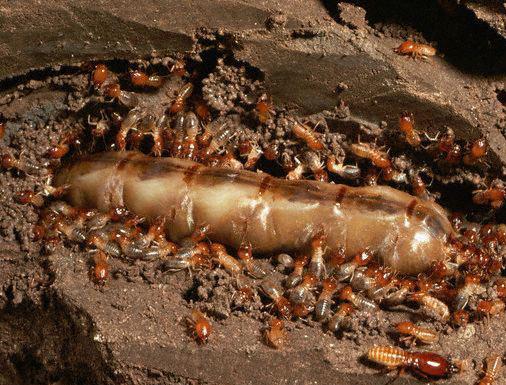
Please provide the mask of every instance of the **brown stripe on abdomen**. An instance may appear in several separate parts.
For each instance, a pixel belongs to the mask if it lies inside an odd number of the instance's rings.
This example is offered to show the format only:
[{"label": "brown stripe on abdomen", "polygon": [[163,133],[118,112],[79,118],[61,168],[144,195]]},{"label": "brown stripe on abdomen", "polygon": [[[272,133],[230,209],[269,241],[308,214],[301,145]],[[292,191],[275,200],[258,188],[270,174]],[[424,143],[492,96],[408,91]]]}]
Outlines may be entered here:
[{"label": "brown stripe on abdomen", "polygon": [[343,200],[344,199],[348,189],[347,188],[346,186],[340,186],[335,198],[335,201],[337,204],[341,204]]},{"label": "brown stripe on abdomen", "polygon": [[263,178],[260,184],[258,195],[259,197],[263,195],[268,189],[272,187],[274,179],[273,177],[268,175]]},{"label": "brown stripe on abdomen", "polygon": [[411,200],[406,209],[406,214],[408,218],[411,218],[413,215],[415,209],[418,203],[416,199],[412,199],[414,200]]},{"label": "brown stripe on abdomen", "polygon": [[195,164],[190,167],[184,172],[184,176],[183,178],[184,182],[188,185],[190,185],[193,179],[197,173],[198,169],[202,167],[200,164]]},{"label": "brown stripe on abdomen", "polygon": [[131,159],[137,156],[137,154],[135,153],[130,153],[116,163],[116,170],[119,171],[123,170],[126,166],[129,162],[130,164]]}]

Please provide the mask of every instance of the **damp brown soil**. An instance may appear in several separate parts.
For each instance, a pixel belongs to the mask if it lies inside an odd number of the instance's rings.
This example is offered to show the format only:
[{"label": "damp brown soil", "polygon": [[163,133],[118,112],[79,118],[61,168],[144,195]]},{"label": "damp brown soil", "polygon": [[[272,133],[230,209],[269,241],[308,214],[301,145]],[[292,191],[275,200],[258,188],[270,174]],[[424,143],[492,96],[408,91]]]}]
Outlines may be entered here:
[{"label": "damp brown soil", "polygon": [[[466,361],[466,370],[441,384],[474,383],[481,374],[483,359],[492,353],[503,354],[506,349],[503,333],[506,318],[504,314],[456,328],[425,319],[409,308],[370,314],[360,312],[354,315],[351,329],[338,336],[326,332],[320,323],[308,319],[287,321],[288,339],[283,349],[275,350],[265,345],[263,331],[273,312],[259,293],[245,305],[237,301],[236,280],[219,267],[204,271],[167,273],[160,262],[111,260],[111,277],[104,286],[96,285],[90,278],[90,256],[82,245],[65,241],[48,251],[43,242],[33,240],[33,227],[39,220],[40,209],[18,203],[16,197],[23,190],[40,190],[47,181],[44,171],[48,166],[58,168],[58,163],[47,158],[47,149],[76,127],[84,127],[84,147],[74,147],[65,162],[82,152],[103,150],[105,145],[89,135],[88,117],[96,121],[107,104],[96,99],[89,82],[90,65],[53,67],[5,82],[0,110],[6,123],[6,132],[0,144],[0,153],[10,153],[41,169],[31,175],[13,170],[0,172],[0,383],[27,384],[324,384],[385,383],[392,380],[362,358],[368,348],[374,345],[397,343],[391,325],[403,320],[411,320],[438,329],[440,341],[426,349]],[[215,118],[239,128],[241,133],[262,145],[275,139],[281,143],[289,137],[288,125],[282,114],[291,111],[290,96],[285,97],[286,105],[280,106],[280,117],[264,125],[257,125],[252,110],[259,94],[270,93],[271,73],[267,62],[267,77],[255,66],[231,57],[231,42],[220,32],[216,34],[205,32],[197,40],[196,52],[186,55],[188,62],[203,73],[197,82],[203,99],[211,108]],[[315,114],[298,116],[312,123],[320,123],[328,146],[338,158],[347,155],[348,145],[360,138],[370,141],[377,140],[389,147],[396,166],[403,171],[425,163],[424,154],[415,152],[399,141],[386,122],[359,119],[352,108],[337,102],[332,110],[309,105]],[[446,208],[468,210],[472,193],[483,181],[501,177],[503,160],[500,153],[491,154],[490,168],[448,170],[434,165],[435,180],[431,191],[438,194]],[[357,33],[353,39],[372,39],[387,40],[412,34],[419,26],[399,26],[374,9],[360,8],[350,4],[349,8],[329,9],[330,14],[339,13],[341,23]],[[203,311],[214,326],[208,344],[198,345],[188,332],[186,319],[194,307]],[[269,31],[285,27],[287,10],[270,15],[265,25]],[[302,39],[312,38],[315,28],[295,28],[288,46],[297,47]],[[474,220],[499,221],[502,214],[474,207],[471,212]],[[495,94],[496,82],[473,83],[473,93]],[[124,60],[113,60],[106,63],[118,73],[126,73],[132,64]],[[261,262],[275,280],[283,276],[267,258]],[[139,60],[135,65],[160,66],[164,59],[157,57]],[[396,380],[397,385],[418,383],[410,374]],[[170,91],[176,93],[182,83],[181,79],[171,79]],[[303,146],[295,146],[288,151],[289,156],[302,155]],[[342,81],[338,85],[344,102],[349,85]],[[487,115],[488,104],[478,104],[477,114]],[[281,174],[280,169],[266,163],[264,171]],[[454,127],[462,140],[467,139],[468,131]],[[504,118],[502,109],[494,119],[499,126]],[[253,288],[259,281],[244,278]],[[479,127],[481,133],[492,135],[488,129]],[[277,84],[277,93],[288,92]],[[395,186],[409,191],[409,185]],[[406,105],[397,101],[396,109]],[[327,30],[325,22],[318,29]],[[413,101],[420,95],[414,91]]]}]

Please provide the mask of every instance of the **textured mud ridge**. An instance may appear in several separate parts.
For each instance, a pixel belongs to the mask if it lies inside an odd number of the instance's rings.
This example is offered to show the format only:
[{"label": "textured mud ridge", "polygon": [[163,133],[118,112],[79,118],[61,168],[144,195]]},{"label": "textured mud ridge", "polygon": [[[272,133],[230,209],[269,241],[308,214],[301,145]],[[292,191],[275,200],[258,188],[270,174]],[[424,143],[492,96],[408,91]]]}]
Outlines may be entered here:
[{"label": "textured mud ridge", "polygon": [[[124,30],[144,33],[130,43],[138,50],[98,43],[91,36],[88,50],[75,58],[91,60],[73,65],[55,55],[41,55],[38,63],[20,60],[18,68],[2,66],[5,75],[17,75],[3,80],[0,113],[6,128],[0,150],[41,169],[29,174],[10,169],[0,172],[0,383],[29,384],[110,384],[114,383],[181,384],[274,384],[311,383],[373,384],[390,381],[362,357],[373,344],[398,344],[398,337],[391,329],[395,323],[409,319],[439,331],[440,341],[428,347],[416,347],[467,361],[467,369],[444,384],[474,383],[481,374],[482,360],[491,353],[504,354],[504,313],[459,327],[419,316],[416,306],[371,315],[361,311],[353,315],[350,329],[335,337],[311,317],[286,321],[287,343],[278,351],[265,345],[263,333],[273,313],[269,299],[256,288],[261,281],[244,275],[242,284],[255,288],[252,301],[241,303],[236,278],[218,266],[200,271],[169,273],[164,262],[109,258],[110,276],[105,285],[98,285],[89,278],[93,264],[87,246],[67,239],[54,245],[34,240],[33,227],[40,222],[40,208],[19,203],[19,193],[26,190],[41,191],[48,180],[43,169],[59,167],[59,161],[49,159],[46,151],[76,129],[82,140],[61,161],[68,162],[81,153],[105,151],[114,141],[115,129],[103,138],[92,137],[93,124],[117,110],[124,117],[130,109],[118,102],[111,102],[91,86],[90,75],[99,58],[117,75],[124,90],[156,98],[156,90],[132,88],[127,71],[140,68],[164,76],[164,91],[174,96],[189,78],[196,87],[189,105],[202,101],[210,110],[213,121],[233,127],[237,133],[229,141],[234,148],[247,138],[265,152],[274,144],[281,148],[277,163],[262,156],[255,167],[283,178],[287,172],[282,159],[306,160],[307,146],[292,137],[290,117],[299,119],[316,128],[329,153],[347,164],[358,164],[365,174],[371,163],[350,154],[350,144],[360,141],[385,146],[396,169],[409,179],[409,169],[421,169],[431,192],[446,209],[466,212],[468,220],[479,223],[502,223],[505,211],[472,204],[472,192],[501,180],[504,162],[504,109],[501,60],[491,63],[489,73],[458,56],[464,53],[443,38],[444,31],[428,34],[423,14],[411,21],[403,8],[386,15],[367,2],[339,3],[337,9],[314,3],[298,15],[295,5],[274,11],[259,4],[223,3],[230,15],[242,15],[237,23],[216,15],[222,26],[199,19],[190,6],[183,3],[178,26],[164,20],[155,26],[117,9],[91,11],[85,3],[71,17],[88,19],[87,27],[99,36],[93,15]],[[414,114],[417,127],[431,137],[451,125],[461,146],[484,135],[492,146],[485,161],[474,167],[447,167],[423,149],[412,150],[397,129],[398,116],[406,109]],[[466,30],[466,36],[483,35],[490,45],[477,45],[466,39],[487,61],[495,60],[486,47],[499,50],[503,42],[493,29],[474,20],[468,8],[457,8],[449,26],[453,31]],[[408,36],[437,45],[446,56],[416,61],[395,55],[391,50]],[[198,345],[188,332],[186,318],[194,307],[200,309],[214,325],[208,344]],[[275,113],[262,124],[255,106],[264,93],[273,98]],[[284,271],[266,257],[259,262],[274,282],[281,282]],[[187,61],[187,74],[182,77],[169,75],[171,66],[178,57]],[[383,181],[378,181],[411,192],[411,183]],[[410,374],[395,380],[399,384],[418,383]],[[148,154],[153,142],[147,136],[140,149]],[[448,11],[434,4],[433,12],[441,18]],[[47,63],[65,65],[26,72]],[[330,180],[343,183],[339,176],[329,173]],[[14,18],[24,10],[13,9],[9,16]],[[303,177],[313,179],[315,172],[307,170]],[[77,48],[63,43],[64,52]],[[488,294],[475,297],[473,306]],[[345,183],[363,184],[365,179]],[[383,1],[390,11],[396,7]],[[151,47],[160,52],[151,56]]]}]

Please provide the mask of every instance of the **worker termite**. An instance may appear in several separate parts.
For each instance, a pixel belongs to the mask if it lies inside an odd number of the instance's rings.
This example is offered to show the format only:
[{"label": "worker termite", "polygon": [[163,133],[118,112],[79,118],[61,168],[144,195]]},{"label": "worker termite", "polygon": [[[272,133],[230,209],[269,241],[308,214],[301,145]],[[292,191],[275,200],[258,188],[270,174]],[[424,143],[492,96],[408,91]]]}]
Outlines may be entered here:
[{"label": "worker termite", "polygon": [[162,84],[162,77],[155,75],[151,75],[149,76],[145,73],[139,70],[135,70],[130,73],[130,79],[133,86],[140,87],[148,87],[159,88]]},{"label": "worker termite", "polygon": [[292,305],[292,315],[295,317],[300,318],[304,318],[308,316],[309,314],[313,312],[314,308],[310,303],[304,302],[300,302],[302,303],[297,303]]},{"label": "worker termite", "polygon": [[299,255],[292,264],[294,264],[294,268],[290,275],[286,278],[284,283],[286,288],[292,288],[298,285],[302,280],[302,275],[304,267],[308,264],[310,258],[306,255]]},{"label": "worker termite", "polygon": [[65,235],[69,240],[73,240],[79,242],[84,242],[87,238],[84,228],[83,230],[84,222],[84,218],[69,220],[61,216],[56,219],[55,224],[55,229],[60,233]]},{"label": "worker termite", "polygon": [[90,272],[92,279],[96,284],[102,285],[106,282],[109,277],[109,269],[110,269],[107,256],[104,252],[98,250],[93,254],[92,261],[93,259],[93,264],[92,268]]},{"label": "worker termite", "polygon": [[376,346],[368,350],[367,357],[369,360],[381,365],[384,365],[387,369],[391,370],[399,368],[408,368],[425,377],[434,379],[448,377],[459,371],[459,368],[454,364],[438,354],[430,352],[407,352],[400,348],[391,346]]},{"label": "worker termite", "polygon": [[302,179],[303,174],[307,171],[307,166],[303,163],[298,160],[298,158],[295,158],[295,163],[298,165],[287,173],[286,178],[288,180],[298,180]]},{"label": "worker termite", "polygon": [[183,110],[186,101],[189,97],[193,91],[193,84],[191,83],[187,83],[181,87],[176,96],[169,110],[173,114],[177,113]]},{"label": "worker termite", "polygon": [[131,130],[135,128],[135,127],[142,117],[141,111],[135,108],[130,110],[125,119],[121,122],[121,126],[116,135],[116,145],[119,150],[126,150],[126,140],[128,135]]},{"label": "worker termite", "polygon": [[349,303],[341,303],[338,307],[335,313],[332,315],[327,324],[327,330],[332,331],[330,332],[336,333],[341,330],[346,328],[346,321],[354,310],[353,306]]},{"label": "worker termite", "polygon": [[398,323],[395,327],[396,331],[403,334],[408,336],[400,339],[404,341],[412,342],[410,344],[414,342],[419,341],[425,344],[432,344],[438,341],[438,336],[437,332],[431,329],[418,326],[409,321],[407,321]]},{"label": "worker termite", "polygon": [[110,128],[109,124],[109,120],[102,110],[102,118],[97,121],[92,121],[90,115],[88,115],[88,117],[87,122],[89,126],[93,127],[91,131],[92,135],[95,137],[104,137],[104,135],[108,132]]},{"label": "worker termite", "polygon": [[292,134],[299,139],[303,140],[310,149],[316,151],[323,150],[324,146],[320,139],[318,138],[316,133],[308,126],[305,124],[300,123],[294,119],[290,119],[293,124],[292,127]]},{"label": "worker termite", "polygon": [[43,195],[40,193],[35,193],[34,191],[30,190],[25,190],[16,194],[16,199],[19,203],[24,204],[30,204],[37,207],[42,207],[45,203]]},{"label": "worker termite", "polygon": [[311,256],[308,269],[311,273],[315,275],[318,280],[322,279],[326,273],[325,263],[323,257],[325,250],[324,246],[326,238],[324,234],[319,234],[314,236],[311,242]]},{"label": "worker termite", "polygon": [[292,270],[294,267],[294,261],[292,257],[288,254],[284,253],[280,253],[282,254],[277,254],[273,259],[276,265],[277,265],[277,269],[281,272],[285,272],[288,270]]},{"label": "worker termite", "polygon": [[355,143],[350,146],[350,150],[358,157],[368,159],[377,167],[383,169],[391,168],[391,164],[392,165],[387,153],[379,150],[379,149],[372,145],[367,143]]},{"label": "worker termite", "polygon": [[416,172],[412,172],[410,175],[412,190],[413,194],[425,200],[430,199],[430,194],[427,189],[425,183],[420,175]]},{"label": "worker termite", "polygon": [[292,314],[291,305],[287,298],[283,296],[279,289],[275,286],[270,281],[266,281],[261,284],[261,288],[264,293],[273,301],[274,306],[279,314],[286,319],[290,319]]},{"label": "worker termite", "polygon": [[274,318],[269,321],[269,328],[265,330],[264,337],[267,344],[272,347],[276,349],[282,348],[285,343],[287,335],[284,326],[284,322],[280,319]]},{"label": "worker termite", "polygon": [[171,74],[176,75],[174,76],[182,77],[185,75],[186,71],[186,64],[183,60],[179,59],[177,59],[173,64],[170,69]]},{"label": "worker termite", "polygon": [[339,292],[339,298],[344,301],[348,301],[348,302],[352,303],[355,308],[369,312],[375,312],[379,310],[378,305],[373,301],[365,297],[360,294],[354,293],[351,286],[346,286]]},{"label": "worker termite", "polygon": [[258,119],[261,123],[266,123],[270,118],[271,120],[271,115],[275,113],[272,102],[269,97],[265,94],[263,94],[259,99],[255,107],[255,109],[257,113]]},{"label": "worker termite", "polygon": [[202,344],[207,342],[210,335],[212,331],[212,327],[210,322],[206,319],[203,313],[198,310],[194,309],[189,317],[187,317],[187,322],[190,329],[191,335],[196,339],[198,343]]},{"label": "worker termite", "polygon": [[456,326],[461,327],[462,327],[466,326],[469,322],[469,314],[470,313],[465,310],[458,310],[453,313],[451,319],[451,323]]},{"label": "worker termite", "polygon": [[[211,155],[215,153],[220,151],[230,141],[234,135],[233,127],[225,123],[217,128],[206,128],[209,132],[209,136],[210,140],[209,144],[203,151],[201,157],[204,161]],[[206,135],[205,131],[202,136]]]},{"label": "worker termite", "polygon": [[116,243],[109,240],[107,234],[100,230],[98,230],[89,234],[86,239],[87,244],[105,252],[105,253],[110,255],[114,257],[119,257],[121,254],[121,250],[120,246]]},{"label": "worker termite", "polygon": [[260,266],[257,261],[253,258],[251,244],[245,244],[239,248],[237,252],[240,259],[244,265],[246,270],[253,278],[258,279],[265,277],[266,273]]},{"label": "worker termite", "polygon": [[485,292],[486,290],[480,283],[480,277],[474,274],[467,274],[465,277],[464,284],[459,288],[456,296],[454,302],[454,307],[456,310],[460,310],[464,309],[472,295],[479,295]]},{"label": "worker termite", "polygon": [[425,292],[421,291],[410,295],[411,300],[420,304],[424,312],[428,315],[434,318],[439,319],[443,321],[447,321],[450,317],[450,313],[448,307],[445,303],[434,297]]},{"label": "worker termite", "polygon": [[499,209],[503,205],[506,195],[506,190],[502,187],[492,187],[492,186],[487,189],[483,190],[477,190],[473,192],[473,198],[472,196],[473,203],[481,205],[489,204],[493,209]]},{"label": "worker termite", "polygon": [[195,160],[197,156],[197,140],[196,140],[199,130],[199,122],[197,117],[194,113],[190,111],[185,115],[183,124],[184,136],[181,148],[181,152],[180,156],[186,158]]},{"label": "worker termite", "polygon": [[185,269],[196,270],[203,268],[211,268],[212,266],[211,262],[208,256],[201,254],[195,254],[188,258],[173,258],[164,262],[164,267],[167,271],[172,272],[180,271]]},{"label": "worker termite", "polygon": [[502,359],[500,355],[493,355],[486,358],[486,369],[483,378],[479,381],[477,385],[491,385],[499,378],[502,367]]},{"label": "worker termite", "polygon": [[2,168],[9,170],[13,169],[21,171],[26,174],[30,175],[37,174],[41,169],[40,167],[20,158],[21,159],[17,159],[12,155],[8,154],[4,154],[1,158],[1,162]]},{"label": "worker termite", "polygon": [[382,305],[388,307],[394,307],[403,304],[406,300],[410,294],[417,287],[414,281],[406,279],[401,279],[397,285],[397,289],[388,294],[382,301]]},{"label": "worker termite", "polygon": [[447,162],[451,165],[455,165],[459,164],[462,158],[462,150],[461,146],[457,143],[454,143],[449,150],[446,155],[445,160]]},{"label": "worker termite", "polygon": [[331,253],[329,257],[327,263],[328,275],[334,277],[336,272],[344,262],[346,259],[346,255],[345,250],[343,247],[339,247]]},{"label": "worker termite", "polygon": [[195,104],[195,108],[194,110],[196,114],[202,122],[207,123],[211,120],[211,114],[207,105],[204,101],[197,101]]},{"label": "worker termite", "polygon": [[478,160],[482,159],[486,155],[488,147],[486,140],[483,137],[474,141],[471,145],[470,152],[463,157],[463,162],[467,165],[471,165],[476,164]]},{"label": "worker termite", "polygon": [[292,304],[296,304],[300,303],[305,302],[310,291],[314,289],[318,282],[318,278],[314,274],[308,273],[303,276],[302,281],[297,286],[290,290],[289,295],[289,299]]},{"label": "worker termite", "polygon": [[[356,270],[350,282],[353,288],[357,290],[362,290],[369,299],[379,303],[383,301],[395,288],[396,281],[391,270],[380,266],[375,266],[362,270],[365,268],[360,268]],[[362,275],[362,279],[360,279],[360,289],[355,288],[359,275]]]},{"label": "worker termite", "polygon": [[330,278],[328,278],[322,281],[322,289],[315,306],[315,316],[316,320],[320,321],[324,321],[328,317],[330,312],[330,308],[332,304],[332,297],[336,291],[338,287],[337,282]]},{"label": "worker termite", "polygon": [[410,145],[414,147],[418,147],[421,143],[421,139],[419,133],[415,130],[414,125],[414,119],[412,114],[407,113],[403,113],[399,119],[399,125],[400,131],[404,133],[406,140]]},{"label": "worker termite", "polygon": [[330,155],[327,159],[327,170],[338,175],[343,179],[354,180],[360,178],[361,172],[359,167],[355,165],[350,165],[338,164],[335,155]]},{"label": "worker termite", "polygon": [[244,141],[239,144],[239,154],[242,158],[246,158],[245,165],[244,163],[244,168],[248,170],[254,168],[257,162],[260,158],[262,154],[262,150],[260,148],[257,143],[252,143],[249,141]]},{"label": "worker termite", "polygon": [[235,291],[231,298],[232,305],[230,306],[234,309],[242,308],[245,309],[252,303],[255,296],[255,291],[250,287],[246,286],[242,286]]},{"label": "worker termite", "polygon": [[371,260],[373,256],[370,250],[367,249],[362,252],[355,255],[352,260],[341,265],[333,273],[337,280],[344,281],[350,279],[354,272],[356,268],[362,266],[366,266]]},{"label": "worker termite", "polygon": [[324,164],[320,157],[316,152],[312,151],[306,151],[304,154],[304,162],[308,169],[313,173],[315,180],[326,182],[328,181],[328,175],[324,168]]},{"label": "worker termite", "polygon": [[424,44],[414,42],[411,40],[407,40],[394,49],[394,53],[395,52],[402,55],[408,55],[414,58],[419,58],[417,57],[425,58],[429,56],[433,56],[436,54],[436,50],[434,47]]},{"label": "worker termite", "polygon": [[492,300],[483,300],[479,301],[476,307],[477,313],[484,315],[488,317],[504,312],[506,305],[501,299],[496,299]]},{"label": "worker termite", "polygon": [[494,282],[495,291],[498,297],[502,299],[506,299],[506,279],[504,278],[499,278]]},{"label": "worker termite", "polygon": [[97,64],[92,74],[92,80],[93,84],[97,87],[101,86],[106,80],[108,76],[108,70],[105,64]]},{"label": "worker termite", "polygon": [[243,269],[240,263],[233,257],[227,253],[226,248],[222,244],[216,243],[212,243],[210,249],[211,247],[211,254],[213,261],[217,262],[221,266],[232,275],[235,276],[241,274]]}]

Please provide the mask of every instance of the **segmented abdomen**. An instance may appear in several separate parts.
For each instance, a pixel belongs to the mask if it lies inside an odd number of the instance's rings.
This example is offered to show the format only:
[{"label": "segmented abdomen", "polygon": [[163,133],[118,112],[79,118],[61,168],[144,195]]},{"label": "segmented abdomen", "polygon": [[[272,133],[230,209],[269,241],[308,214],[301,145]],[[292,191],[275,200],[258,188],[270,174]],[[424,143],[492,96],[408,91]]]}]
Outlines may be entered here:
[{"label": "segmented abdomen", "polygon": [[426,269],[435,260],[445,258],[447,237],[453,231],[443,209],[434,203],[423,201],[406,193],[385,186],[363,187],[357,188],[314,181],[290,181],[272,177],[267,174],[209,167],[187,160],[172,158],[152,158],[136,152],[107,152],[86,157],[61,170],[55,178],[56,185],[70,185],[67,198],[75,206],[97,208],[104,211],[116,206],[125,206],[132,212],[149,220],[162,216],[167,217],[167,235],[175,242],[190,234],[197,225],[204,223],[210,224],[210,239],[238,248],[242,242],[251,242],[255,253],[296,250],[307,246],[314,235],[322,230],[327,236],[327,253],[344,246],[349,257],[369,247],[387,265],[403,273],[416,274]]}]

